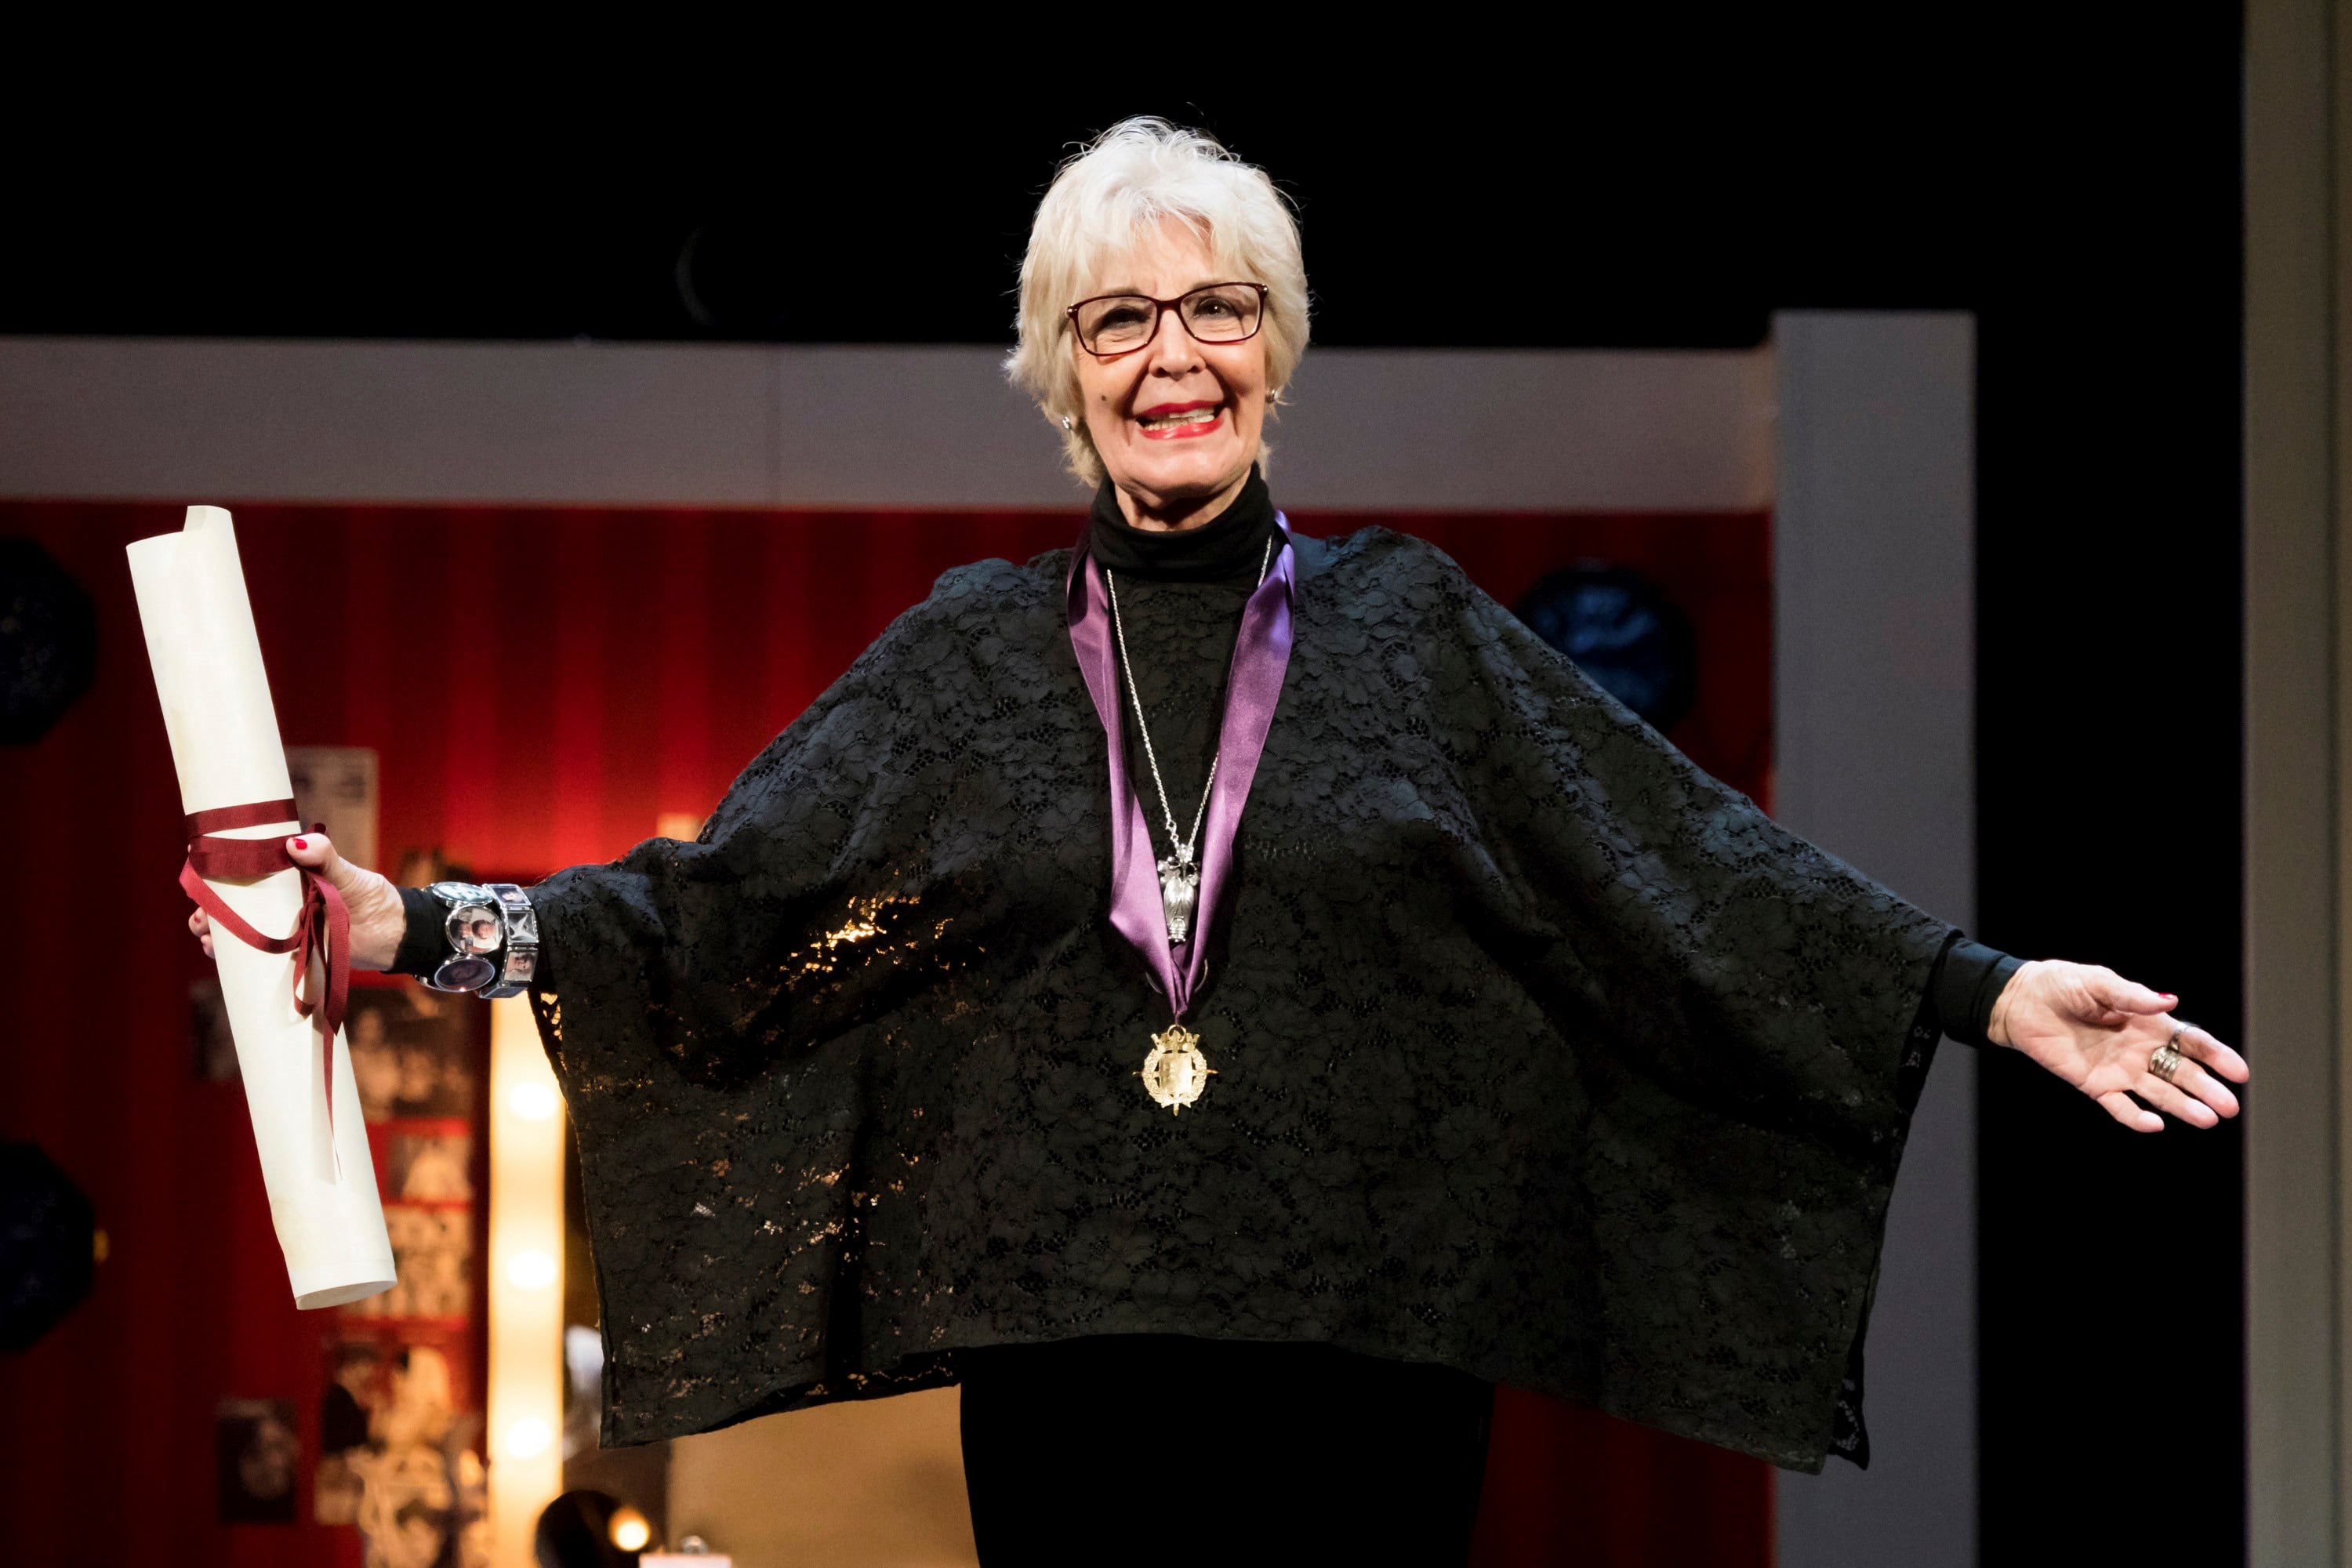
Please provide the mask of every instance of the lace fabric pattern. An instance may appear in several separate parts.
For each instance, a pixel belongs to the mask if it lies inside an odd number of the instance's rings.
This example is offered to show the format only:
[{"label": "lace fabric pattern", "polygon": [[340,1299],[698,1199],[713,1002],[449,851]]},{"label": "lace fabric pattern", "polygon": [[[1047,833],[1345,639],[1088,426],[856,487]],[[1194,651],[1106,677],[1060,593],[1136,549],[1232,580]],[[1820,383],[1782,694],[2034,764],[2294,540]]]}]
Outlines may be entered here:
[{"label": "lace fabric pattern", "polygon": [[[606,1352],[603,1440],[617,1447],[706,1431],[772,1412],[954,1382],[957,1348],[1123,1331],[1323,1342],[1399,1360],[1437,1362],[1813,1473],[1832,1452],[1866,1466],[1860,1358],[1893,1182],[1937,1038],[1927,981],[1955,930],[1790,832],[1695,765],[1421,540],[1377,527],[1297,544],[1297,642],[1189,1023],[1218,1075],[1181,1118],[1150,1102],[1136,1074],[1168,1007],[1109,921],[1106,744],[1062,622],[1067,551],[952,569],[745,768],[694,842],[651,838],[614,862],[563,869],[535,887],[544,966],[531,1005],[576,1123]],[[1202,788],[1244,584],[1120,583],[1136,676],[1172,799]]]}]

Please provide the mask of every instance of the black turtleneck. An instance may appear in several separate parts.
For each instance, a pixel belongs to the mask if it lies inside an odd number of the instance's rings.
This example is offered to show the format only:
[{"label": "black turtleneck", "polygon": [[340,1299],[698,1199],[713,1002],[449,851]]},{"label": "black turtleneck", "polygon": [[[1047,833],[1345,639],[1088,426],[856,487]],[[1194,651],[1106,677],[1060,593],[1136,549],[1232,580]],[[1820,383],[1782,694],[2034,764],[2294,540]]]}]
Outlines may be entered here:
[{"label": "black turtleneck", "polygon": [[1172,531],[1138,529],[1125,520],[1115,487],[1107,477],[1099,486],[1092,505],[1089,551],[1107,569],[1129,578],[1228,584],[1252,589],[1256,584],[1268,543],[1277,533],[1269,489],[1255,464],[1236,498],[1217,516],[1204,523]]}]

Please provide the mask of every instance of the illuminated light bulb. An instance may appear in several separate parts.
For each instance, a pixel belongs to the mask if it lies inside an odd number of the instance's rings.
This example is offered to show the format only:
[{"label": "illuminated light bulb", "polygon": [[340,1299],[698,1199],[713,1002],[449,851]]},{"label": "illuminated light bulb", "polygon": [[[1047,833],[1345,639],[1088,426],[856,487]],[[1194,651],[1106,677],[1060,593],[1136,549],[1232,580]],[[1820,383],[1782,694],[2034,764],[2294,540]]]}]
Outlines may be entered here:
[{"label": "illuminated light bulb", "polygon": [[557,1266],[554,1258],[545,1251],[533,1249],[516,1252],[508,1260],[506,1274],[511,1284],[523,1289],[539,1289],[553,1283],[557,1274]]},{"label": "illuminated light bulb", "polygon": [[616,1510],[610,1521],[609,1535],[613,1544],[622,1552],[639,1552],[647,1545],[651,1538],[650,1524],[645,1516],[634,1508],[625,1506]]},{"label": "illuminated light bulb", "polygon": [[513,1422],[507,1429],[503,1447],[510,1457],[520,1459],[531,1458],[544,1451],[551,1442],[552,1435],[549,1423],[537,1417],[525,1417]]},{"label": "illuminated light bulb", "polygon": [[559,1096],[551,1086],[540,1082],[525,1081],[512,1086],[508,1096],[508,1107],[516,1115],[526,1120],[543,1121],[554,1115],[560,1103]]}]

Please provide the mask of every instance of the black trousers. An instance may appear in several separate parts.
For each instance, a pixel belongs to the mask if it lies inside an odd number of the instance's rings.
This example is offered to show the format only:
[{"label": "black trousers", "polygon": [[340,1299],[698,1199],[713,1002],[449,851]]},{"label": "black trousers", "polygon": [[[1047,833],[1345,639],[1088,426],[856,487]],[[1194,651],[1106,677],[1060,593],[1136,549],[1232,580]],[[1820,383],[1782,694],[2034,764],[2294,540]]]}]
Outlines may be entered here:
[{"label": "black trousers", "polygon": [[964,1463],[979,1558],[985,1568],[1267,1563],[1370,1562],[1455,1568],[1465,1560],[1485,1467],[1493,1384],[1445,1366],[1384,1360],[1319,1344],[1218,1341],[1175,1335],[1119,1334],[958,1351]]}]

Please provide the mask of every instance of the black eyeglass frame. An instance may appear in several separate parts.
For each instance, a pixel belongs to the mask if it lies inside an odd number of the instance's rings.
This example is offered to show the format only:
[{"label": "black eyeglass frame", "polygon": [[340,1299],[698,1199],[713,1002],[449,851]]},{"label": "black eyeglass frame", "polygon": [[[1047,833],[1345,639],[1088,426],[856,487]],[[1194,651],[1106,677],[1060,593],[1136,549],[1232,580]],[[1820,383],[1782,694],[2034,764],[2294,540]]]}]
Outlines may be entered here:
[{"label": "black eyeglass frame", "polygon": [[[1197,342],[1214,347],[1247,342],[1258,334],[1269,314],[1270,286],[1249,280],[1234,279],[1203,285],[1170,299],[1162,300],[1126,290],[1088,297],[1065,308],[1075,338],[1081,349],[1099,359],[1120,357],[1139,351],[1155,342],[1162,313],[1191,297],[1220,289],[1244,287],[1255,289],[1259,300],[1259,316],[1250,331],[1234,339],[1204,339],[1193,331],[1181,310],[1177,312],[1180,326]],[[1127,299],[1147,300],[1153,308],[1152,320],[1143,340],[1133,348],[1101,353],[1089,346],[1077,322],[1077,313],[1085,305],[1107,299]]]}]

